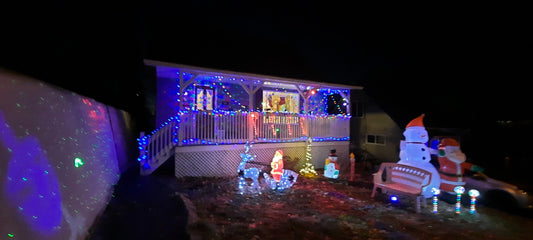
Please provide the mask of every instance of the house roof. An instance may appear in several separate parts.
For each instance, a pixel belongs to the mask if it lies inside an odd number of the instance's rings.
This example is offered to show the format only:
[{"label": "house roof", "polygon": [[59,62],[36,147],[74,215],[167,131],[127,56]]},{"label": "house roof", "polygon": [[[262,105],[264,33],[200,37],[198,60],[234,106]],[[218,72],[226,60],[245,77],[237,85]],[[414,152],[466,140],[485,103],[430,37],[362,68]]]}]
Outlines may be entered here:
[{"label": "house roof", "polygon": [[251,73],[240,72],[209,68],[193,66],[175,63],[166,62],[148,59],[144,59],[144,64],[150,66],[158,67],[158,76],[169,76],[175,77],[175,73],[177,69],[184,69],[188,72],[192,73],[207,74],[236,78],[243,78],[253,80],[257,79],[258,80],[266,81],[289,84],[300,84],[314,86],[317,88],[343,89],[354,90],[360,90],[364,88],[362,86],[341,84],[336,83],[320,82],[302,79],[280,77]]}]

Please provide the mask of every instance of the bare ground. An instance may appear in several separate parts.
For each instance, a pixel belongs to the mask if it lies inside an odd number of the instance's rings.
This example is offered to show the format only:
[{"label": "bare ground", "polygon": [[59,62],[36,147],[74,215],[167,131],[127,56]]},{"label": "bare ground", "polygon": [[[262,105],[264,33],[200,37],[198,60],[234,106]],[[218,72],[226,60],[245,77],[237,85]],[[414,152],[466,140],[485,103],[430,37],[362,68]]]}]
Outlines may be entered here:
[{"label": "bare ground", "polygon": [[177,193],[184,197],[195,208],[190,216],[189,232],[192,239],[277,239],[424,239],[529,239],[533,234],[533,218],[522,216],[483,206],[477,206],[477,213],[469,214],[469,205],[464,205],[461,214],[455,214],[454,205],[440,201],[438,214],[433,213],[430,199],[426,207],[418,215],[414,208],[414,200],[400,197],[399,203],[391,204],[386,194],[378,194],[374,199],[370,198],[372,185],[369,174],[357,175],[355,181],[327,179],[323,177],[309,178],[300,177],[293,187],[280,193],[265,189],[262,194],[252,193],[238,194],[238,178],[189,178],[177,179],[179,188]]}]

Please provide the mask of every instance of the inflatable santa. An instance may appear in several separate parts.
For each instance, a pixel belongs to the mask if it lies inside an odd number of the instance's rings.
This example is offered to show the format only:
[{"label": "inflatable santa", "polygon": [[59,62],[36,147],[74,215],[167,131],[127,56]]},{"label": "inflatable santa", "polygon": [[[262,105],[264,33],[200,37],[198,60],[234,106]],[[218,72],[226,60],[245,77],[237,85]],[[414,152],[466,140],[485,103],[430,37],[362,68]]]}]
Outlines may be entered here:
[{"label": "inflatable santa", "polygon": [[476,171],[483,171],[482,168],[474,164],[465,162],[466,160],[466,155],[461,151],[459,143],[455,139],[451,138],[443,138],[440,142],[438,146],[438,161],[440,166],[439,170],[440,176],[441,181],[440,186],[441,191],[444,191],[455,195],[454,188],[458,186],[463,186],[464,188],[465,183],[463,180],[463,175],[465,170]]},{"label": "inflatable santa", "polygon": [[409,122],[403,134],[405,139],[400,142],[400,160],[398,163],[423,169],[429,171],[432,175],[429,185],[424,189],[422,193],[424,197],[428,198],[433,197],[432,188],[439,188],[440,184],[440,178],[437,170],[430,162],[431,158],[430,154],[430,150],[426,145],[429,139],[428,134],[423,124],[423,120],[424,114],[423,114]]}]

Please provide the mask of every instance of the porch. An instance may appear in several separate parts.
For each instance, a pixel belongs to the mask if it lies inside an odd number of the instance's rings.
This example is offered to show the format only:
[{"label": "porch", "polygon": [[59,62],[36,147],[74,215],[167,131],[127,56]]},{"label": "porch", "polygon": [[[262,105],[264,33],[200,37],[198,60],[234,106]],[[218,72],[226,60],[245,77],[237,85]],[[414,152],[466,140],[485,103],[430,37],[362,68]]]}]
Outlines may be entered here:
[{"label": "porch", "polygon": [[[213,145],[218,146],[224,145],[233,146],[229,148],[237,151],[234,159],[240,161],[239,153],[244,149],[241,145],[247,142],[252,142],[256,144],[267,143],[276,143],[275,147],[279,148],[301,146],[302,150],[292,155],[287,152],[287,157],[295,159],[305,159],[305,150],[307,138],[311,138],[314,143],[324,147],[329,145],[337,150],[337,154],[348,156],[349,152],[337,148],[345,144],[347,149],[350,138],[350,115],[315,115],[269,112],[191,111],[183,111],[172,117],[149,135],[142,133],[138,140],[140,153],[138,160],[141,166],[141,173],[145,175],[150,174],[174,154],[180,152],[191,152],[188,147],[197,151],[214,151]],[[268,163],[272,156],[259,157],[256,161]],[[212,157],[221,157],[222,155],[212,152]],[[325,150],[323,156],[322,160],[327,156],[328,150]],[[238,163],[231,168],[238,166]],[[290,143],[300,143],[295,145]]]},{"label": "porch", "polygon": [[[176,176],[203,176],[236,175],[236,170],[241,158],[239,154],[244,151],[243,144],[253,142],[262,152],[258,156],[255,162],[263,162],[268,165],[274,152],[278,149],[284,150],[285,156],[291,159],[305,159],[306,140],[310,139],[317,144],[314,150],[322,149],[316,155],[321,163],[332,148],[336,148],[338,156],[345,155],[348,160],[348,149],[350,137],[350,89],[363,89],[358,86],[319,82],[205,68],[149,60],[145,60],[145,64],[154,68],[157,82],[156,123],[159,127],[146,136],[143,132],[138,140],[140,153],[139,158],[141,174],[149,174],[174,155],[176,166]],[[196,167],[211,168],[211,170],[203,170]],[[215,170],[213,166],[221,166]]]}]

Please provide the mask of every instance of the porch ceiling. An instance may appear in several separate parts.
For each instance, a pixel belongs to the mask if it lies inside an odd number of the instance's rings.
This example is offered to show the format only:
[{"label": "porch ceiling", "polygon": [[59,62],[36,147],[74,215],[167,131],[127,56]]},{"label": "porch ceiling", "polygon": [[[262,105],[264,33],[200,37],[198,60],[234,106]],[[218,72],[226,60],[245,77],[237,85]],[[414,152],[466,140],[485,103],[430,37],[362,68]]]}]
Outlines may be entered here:
[{"label": "porch ceiling", "polygon": [[157,76],[175,78],[176,76],[176,72],[181,69],[189,73],[205,75],[221,76],[225,78],[229,78],[244,79],[252,81],[260,80],[261,81],[289,84],[295,84],[308,86],[312,86],[316,88],[325,88],[343,90],[358,90],[363,89],[363,86],[339,84],[335,83],[319,82],[300,79],[278,77],[266,75],[231,71],[207,68],[193,66],[173,63],[159,61],[155,60],[145,59],[144,63],[149,66],[157,67]]}]

